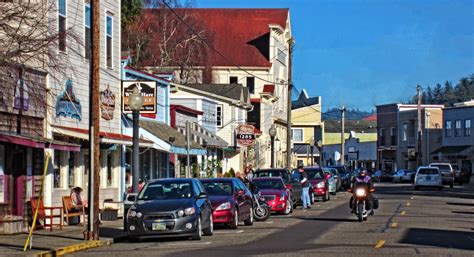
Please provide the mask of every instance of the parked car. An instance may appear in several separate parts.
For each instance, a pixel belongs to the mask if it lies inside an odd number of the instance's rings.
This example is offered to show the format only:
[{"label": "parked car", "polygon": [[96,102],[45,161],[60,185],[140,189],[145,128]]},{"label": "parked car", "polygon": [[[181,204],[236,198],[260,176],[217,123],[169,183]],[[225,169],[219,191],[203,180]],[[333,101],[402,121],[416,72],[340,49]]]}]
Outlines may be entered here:
[{"label": "parked car", "polygon": [[394,173],[391,171],[382,171],[382,173],[380,177],[380,182],[391,182],[393,181],[393,177]]},{"label": "parked car", "polygon": [[443,184],[447,184],[452,188],[454,187],[454,183],[455,179],[454,170],[451,165],[452,164],[446,163],[432,163],[428,166],[433,167],[438,167],[440,172],[441,172],[441,176],[443,181]]},{"label": "parked car", "polygon": [[[301,184],[299,180],[299,176],[294,176],[290,175],[290,173],[287,169],[270,168],[266,169],[259,169],[255,172],[254,176],[255,178],[262,177],[278,177],[282,178],[285,184],[291,192],[291,197],[293,201],[293,207],[296,207],[297,204],[302,204],[301,199],[302,192],[302,188]],[[313,202],[314,196],[310,193],[310,197],[312,204]]]},{"label": "parked car", "polygon": [[466,183],[466,174],[464,174],[459,167],[460,166],[456,164],[452,164],[454,165],[451,165],[454,171],[455,178],[455,182],[459,183],[461,186],[464,183]]},{"label": "parked car", "polygon": [[328,189],[330,194],[335,195],[336,195],[337,191],[337,181],[332,172],[332,171],[336,169],[330,168],[324,168],[323,166],[322,170],[323,169],[325,177],[328,182]]},{"label": "parked car", "polygon": [[185,179],[174,178],[149,181],[140,192],[136,200],[129,210],[127,216],[127,232],[130,240],[135,241],[142,237],[190,237],[195,240],[200,240],[204,234],[208,236],[213,235],[213,223],[212,206],[204,187],[197,179]]},{"label": "parked car", "polygon": [[342,186],[342,180],[340,176],[339,171],[335,168],[325,167],[330,170],[332,177],[334,180],[336,185],[335,186],[336,192],[340,191],[340,190]]},{"label": "parked car", "polygon": [[374,182],[381,182],[381,178],[383,173],[382,172],[381,170],[377,170],[373,172],[372,171],[371,177]]},{"label": "parked car", "polygon": [[[304,167],[304,171],[307,173],[309,181],[312,186],[312,191],[310,187],[310,192],[314,193],[312,194],[310,193],[310,199],[313,194],[316,199],[317,196],[318,197],[322,199],[324,201],[329,201],[330,197],[328,181],[325,177],[322,168],[318,166],[307,166],[309,167]],[[299,173],[297,169],[293,170],[293,176],[295,177],[299,177]]]},{"label": "parked car", "polygon": [[440,189],[438,190],[442,190],[443,186],[442,178],[438,167],[431,167],[427,166],[429,167],[419,167],[416,173],[415,180],[415,190],[417,190],[422,187],[434,187]]},{"label": "parked car", "polygon": [[201,182],[209,195],[208,198],[211,202],[213,214],[213,220],[214,224],[220,224],[227,225],[233,229],[237,229],[240,221],[242,221],[248,226],[253,225],[253,205],[252,194],[243,182],[236,178],[218,178],[216,179],[203,179]]},{"label": "parked car", "polygon": [[293,210],[293,201],[291,197],[291,193],[288,187],[286,187],[284,182],[282,178],[276,177],[261,177],[253,179],[254,185],[259,189],[261,194],[265,199],[267,203],[271,208],[271,211],[281,213],[286,215],[290,214]]},{"label": "parked car", "polygon": [[338,171],[340,180],[341,182],[339,189],[343,188],[346,189],[350,187],[351,183],[351,175],[350,171],[345,167],[347,166],[337,165],[332,165],[330,166],[326,166],[329,168],[334,168]]},{"label": "parked car", "polygon": [[392,182],[412,182],[414,178],[415,172],[415,171],[408,170],[404,169],[400,169],[395,173],[394,174],[392,178]]},{"label": "parked car", "polygon": [[136,193],[127,193],[124,198],[124,203],[123,201],[124,206],[124,210],[123,225],[124,231],[128,230],[127,229],[127,215],[128,211],[130,208],[135,202],[138,194]]}]

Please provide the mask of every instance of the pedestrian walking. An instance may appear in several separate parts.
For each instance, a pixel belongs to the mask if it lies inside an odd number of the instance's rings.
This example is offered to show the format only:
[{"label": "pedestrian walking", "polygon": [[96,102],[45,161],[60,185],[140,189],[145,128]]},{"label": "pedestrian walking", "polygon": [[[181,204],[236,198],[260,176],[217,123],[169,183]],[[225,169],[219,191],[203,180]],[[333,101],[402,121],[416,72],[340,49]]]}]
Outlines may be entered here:
[{"label": "pedestrian walking", "polygon": [[253,179],[253,173],[250,167],[251,166],[247,166],[244,171],[245,174],[245,178],[250,181]]},{"label": "pedestrian walking", "polygon": [[310,205],[311,204],[309,194],[309,188],[310,186],[307,173],[304,171],[304,167],[301,165],[299,166],[298,167],[298,171],[300,175],[300,182],[302,186],[302,196],[303,209],[309,209],[311,208]]}]

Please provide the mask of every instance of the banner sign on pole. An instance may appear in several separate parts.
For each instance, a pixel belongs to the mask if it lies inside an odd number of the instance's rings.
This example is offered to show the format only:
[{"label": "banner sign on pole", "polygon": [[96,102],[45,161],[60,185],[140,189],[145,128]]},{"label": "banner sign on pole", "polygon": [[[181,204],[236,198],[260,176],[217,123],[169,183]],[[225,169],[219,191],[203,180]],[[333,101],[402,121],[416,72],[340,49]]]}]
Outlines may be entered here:
[{"label": "banner sign on pole", "polygon": [[143,98],[143,105],[140,111],[141,114],[156,114],[157,110],[156,98],[157,98],[157,81],[122,81],[122,112],[126,114],[132,113],[128,105],[128,98],[132,93],[134,88],[137,86]]}]

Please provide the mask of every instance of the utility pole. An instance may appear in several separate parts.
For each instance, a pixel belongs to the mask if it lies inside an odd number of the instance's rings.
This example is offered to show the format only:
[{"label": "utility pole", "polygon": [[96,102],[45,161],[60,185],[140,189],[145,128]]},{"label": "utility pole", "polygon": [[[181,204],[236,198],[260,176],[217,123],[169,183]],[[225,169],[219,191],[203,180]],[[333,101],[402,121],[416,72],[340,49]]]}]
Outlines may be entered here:
[{"label": "utility pole", "polygon": [[340,112],[341,110],[341,165],[344,165],[345,163],[345,126],[345,112],[346,110],[344,106],[342,106]]},{"label": "utility pole", "polygon": [[84,236],[86,240],[99,240],[99,185],[100,181],[99,174],[99,160],[100,156],[99,133],[99,127],[100,117],[99,113],[100,107],[99,101],[100,81],[100,0],[91,0],[91,12],[92,26],[91,37],[92,53],[90,65],[89,98],[89,159],[88,200],[89,204],[88,223],[87,231]]},{"label": "utility pole", "polygon": [[292,37],[288,40],[289,50],[289,55],[288,76],[288,84],[287,113],[287,140],[286,155],[287,153],[286,160],[287,168],[290,169],[292,168],[291,141],[291,121],[292,99],[292,90],[293,86],[292,77],[292,53],[294,41]]},{"label": "utility pole", "polygon": [[422,88],[419,84],[417,87],[418,105],[417,104],[418,113],[417,117],[418,123],[418,133],[417,152],[417,167],[421,166],[422,158],[422,152],[421,154],[422,148],[422,130],[421,111],[422,92]]},{"label": "utility pole", "polygon": [[191,128],[190,130],[190,125],[189,121],[186,121],[185,127],[186,133],[186,177],[193,177],[191,176],[190,157],[190,134]]}]

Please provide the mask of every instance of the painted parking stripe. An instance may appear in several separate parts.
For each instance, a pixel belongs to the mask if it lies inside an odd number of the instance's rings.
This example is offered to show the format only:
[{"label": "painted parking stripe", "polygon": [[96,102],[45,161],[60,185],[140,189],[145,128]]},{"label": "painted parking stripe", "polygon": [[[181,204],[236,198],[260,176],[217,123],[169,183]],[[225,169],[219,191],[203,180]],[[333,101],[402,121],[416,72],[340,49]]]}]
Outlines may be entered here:
[{"label": "painted parking stripe", "polygon": [[275,222],[273,221],[267,221],[263,223],[269,224],[273,224]]},{"label": "painted parking stripe", "polygon": [[214,231],[214,234],[231,234],[242,233],[245,231],[243,230],[220,230],[218,231]]},{"label": "painted parking stripe", "polygon": [[173,246],[181,246],[179,247],[193,246],[208,245],[212,243],[213,242],[207,241],[209,242],[176,242],[162,243],[160,247]]},{"label": "painted parking stripe", "polygon": [[406,211],[402,211],[401,213],[401,217],[402,216],[406,215]]},{"label": "painted parking stripe", "polygon": [[383,240],[382,240],[378,241],[378,242],[375,247],[377,249],[381,248],[385,243],[387,241]]},{"label": "painted parking stripe", "polygon": [[398,223],[397,222],[393,222],[391,225],[392,228],[397,228],[398,227]]},{"label": "painted parking stripe", "polygon": [[406,206],[410,206],[411,204],[412,203],[408,202],[407,201]]}]

